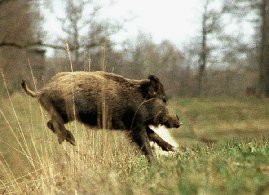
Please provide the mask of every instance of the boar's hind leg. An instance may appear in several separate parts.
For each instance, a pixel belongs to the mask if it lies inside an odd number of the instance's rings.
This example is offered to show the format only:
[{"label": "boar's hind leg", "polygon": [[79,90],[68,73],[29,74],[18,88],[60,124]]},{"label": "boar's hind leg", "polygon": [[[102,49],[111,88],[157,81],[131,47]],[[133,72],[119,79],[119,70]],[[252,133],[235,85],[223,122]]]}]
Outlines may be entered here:
[{"label": "boar's hind leg", "polygon": [[143,128],[134,128],[131,132],[132,140],[139,146],[143,153],[145,155],[147,159],[150,163],[153,162],[153,155],[150,147],[149,140],[147,134],[146,129],[142,127]]},{"label": "boar's hind leg", "polygon": [[45,109],[49,112],[51,116],[51,120],[47,123],[48,128],[52,130],[53,133],[57,134],[58,138],[58,141],[60,144],[65,140],[73,145],[75,145],[75,141],[74,137],[70,131],[65,128],[63,120],[60,115],[54,108],[52,104],[44,98],[39,100],[41,101],[40,102]]},{"label": "boar's hind leg", "polygon": [[54,113],[52,114],[52,118],[47,124],[47,125],[53,132],[57,134],[58,138],[58,141],[60,145],[64,140],[65,140],[73,145],[76,145],[74,137],[70,131],[66,129],[63,123],[61,118],[58,117],[56,113]]},{"label": "boar's hind leg", "polygon": [[161,137],[148,127],[147,128],[147,134],[151,142],[152,141],[156,143],[165,151],[174,151],[174,147],[167,142],[162,139]]},{"label": "boar's hind leg", "polygon": [[75,146],[75,144],[76,146],[74,137],[71,132],[64,127],[64,125],[61,125],[63,126],[59,128],[63,129],[65,130],[61,130],[60,133],[57,133],[54,127],[56,125],[53,125],[53,120],[49,120],[47,123],[47,127],[52,130],[52,132],[58,135],[58,141],[60,144],[65,140]]}]

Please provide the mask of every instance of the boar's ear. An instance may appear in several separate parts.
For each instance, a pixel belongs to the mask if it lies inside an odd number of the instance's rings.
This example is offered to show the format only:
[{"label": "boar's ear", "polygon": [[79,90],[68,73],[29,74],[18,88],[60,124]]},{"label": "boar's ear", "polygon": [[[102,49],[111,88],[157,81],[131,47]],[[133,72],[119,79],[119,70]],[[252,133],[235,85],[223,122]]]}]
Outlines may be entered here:
[{"label": "boar's ear", "polygon": [[148,99],[158,97],[158,96],[161,97],[165,96],[164,89],[162,84],[159,79],[159,78],[154,75],[149,75],[148,78],[147,82],[144,82],[141,86],[143,96]]},{"label": "boar's ear", "polygon": [[149,94],[150,98],[154,98],[158,96],[163,96],[165,95],[164,92],[163,86],[159,79],[159,78],[154,75],[149,75],[148,78],[150,81],[149,90]]}]

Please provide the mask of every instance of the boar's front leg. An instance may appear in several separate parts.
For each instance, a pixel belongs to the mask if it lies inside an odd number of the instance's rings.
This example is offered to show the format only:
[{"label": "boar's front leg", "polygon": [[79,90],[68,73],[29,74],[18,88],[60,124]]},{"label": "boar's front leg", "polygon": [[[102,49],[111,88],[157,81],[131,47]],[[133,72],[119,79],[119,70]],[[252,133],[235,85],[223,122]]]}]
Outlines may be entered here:
[{"label": "boar's front leg", "polygon": [[149,140],[145,127],[137,127],[133,129],[132,128],[131,133],[132,139],[139,147],[143,153],[146,157],[149,163],[152,163],[154,161],[153,154],[150,147]]},{"label": "boar's front leg", "polygon": [[132,141],[136,143],[139,147],[150,163],[154,160],[152,151],[151,150],[149,140],[146,129],[146,125],[144,123],[143,118],[141,113],[136,111],[135,109],[130,107],[131,108],[126,108],[126,112],[124,114],[122,118],[122,123],[125,127],[126,128],[130,130],[130,134]]},{"label": "boar's front leg", "polygon": [[152,141],[156,143],[165,151],[174,151],[174,147],[167,142],[163,140],[160,136],[151,129],[148,127],[146,127],[147,133],[148,136],[150,141]]}]

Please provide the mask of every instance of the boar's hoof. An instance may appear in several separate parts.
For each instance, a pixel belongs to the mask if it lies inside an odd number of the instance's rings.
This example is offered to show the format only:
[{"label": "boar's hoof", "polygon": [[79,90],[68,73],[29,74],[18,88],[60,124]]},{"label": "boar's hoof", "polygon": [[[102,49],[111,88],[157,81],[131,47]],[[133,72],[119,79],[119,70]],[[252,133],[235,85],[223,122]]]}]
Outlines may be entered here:
[{"label": "boar's hoof", "polygon": [[153,156],[151,155],[146,155],[146,157],[149,163],[151,164],[155,161]]},{"label": "boar's hoof", "polygon": [[54,133],[56,133],[55,129],[53,128],[53,124],[51,120],[47,122],[47,127]]},{"label": "boar's hoof", "polygon": [[168,144],[167,144],[161,148],[165,151],[170,151],[174,152],[175,150],[175,149],[172,145]]},{"label": "boar's hoof", "polygon": [[75,139],[72,133],[68,130],[66,130],[65,133],[65,137],[66,141],[75,146],[76,146]]},{"label": "boar's hoof", "polygon": [[62,134],[58,134],[58,143],[61,144],[62,144],[62,143],[65,139],[63,135]]}]

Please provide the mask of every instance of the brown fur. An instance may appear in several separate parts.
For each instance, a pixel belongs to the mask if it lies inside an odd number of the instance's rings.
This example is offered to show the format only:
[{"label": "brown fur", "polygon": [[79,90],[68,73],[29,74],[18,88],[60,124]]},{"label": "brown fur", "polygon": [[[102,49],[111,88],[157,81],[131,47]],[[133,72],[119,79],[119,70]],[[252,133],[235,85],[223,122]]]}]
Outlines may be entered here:
[{"label": "brown fur", "polygon": [[148,128],[148,125],[157,125],[162,124],[169,128],[178,127],[180,124],[177,116],[170,114],[166,106],[166,97],[163,86],[157,77],[152,75],[148,79],[140,80],[131,80],[115,74],[99,71],[95,72],[64,72],[56,74],[43,89],[38,92],[34,92],[29,89],[23,80],[22,87],[28,95],[38,98],[40,104],[51,114],[51,120],[46,124],[58,137],[58,142],[61,143],[65,140],[75,145],[75,139],[71,132],[66,129],[64,124],[76,119],[89,126],[110,129],[119,129],[128,130],[131,137],[137,144],[150,162],[153,157],[149,144],[149,139],[156,142],[165,150],[172,150],[172,146],[164,141]]}]

